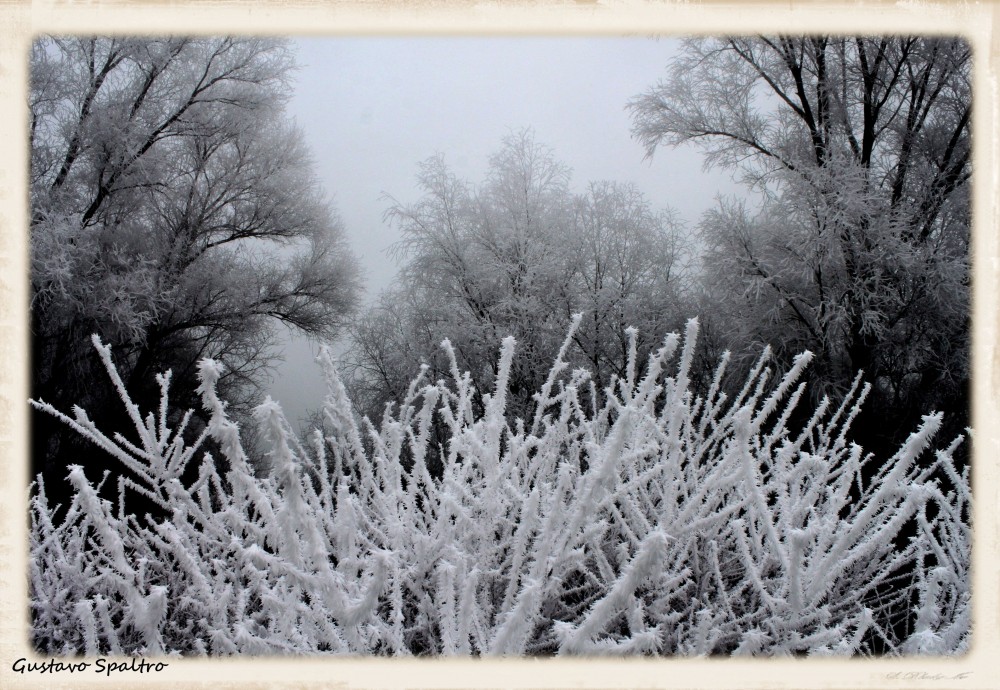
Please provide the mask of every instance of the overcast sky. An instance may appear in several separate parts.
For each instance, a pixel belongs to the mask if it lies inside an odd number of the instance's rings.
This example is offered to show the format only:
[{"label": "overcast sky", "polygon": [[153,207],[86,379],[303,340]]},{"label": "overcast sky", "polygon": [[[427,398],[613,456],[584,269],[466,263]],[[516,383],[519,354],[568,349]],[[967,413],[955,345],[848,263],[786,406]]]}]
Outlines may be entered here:
[{"label": "overcast sky", "polygon": [[[387,194],[405,203],[420,197],[414,181],[418,163],[439,152],[459,176],[478,183],[505,134],[531,126],[537,142],[552,148],[556,158],[573,169],[572,187],[580,191],[592,180],[631,182],[658,208],[672,207],[690,228],[720,193],[733,194],[738,188],[727,172],[703,172],[701,154],[693,147],[659,150],[653,160],[644,160],[644,150],[631,138],[627,102],[665,76],[667,63],[678,47],[677,41],[640,38],[494,37],[346,37],[296,40],[299,69],[289,112],[304,132],[322,182],[342,216],[351,246],[361,262],[368,301],[390,284],[397,268],[385,252],[400,236],[382,220]],[[291,421],[318,405],[325,393],[315,362],[316,344],[298,338],[288,343],[270,393],[281,403]]]}]

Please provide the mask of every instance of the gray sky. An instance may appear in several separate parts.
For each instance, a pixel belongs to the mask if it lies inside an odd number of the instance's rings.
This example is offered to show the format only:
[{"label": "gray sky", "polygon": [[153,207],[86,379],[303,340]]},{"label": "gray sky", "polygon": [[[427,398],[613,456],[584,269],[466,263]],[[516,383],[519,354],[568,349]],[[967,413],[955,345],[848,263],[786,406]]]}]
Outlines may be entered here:
[{"label": "gray sky", "polygon": [[[531,126],[537,142],[552,148],[557,159],[573,168],[572,186],[580,191],[592,180],[631,182],[658,208],[671,207],[690,228],[718,194],[733,194],[738,188],[727,172],[702,172],[702,158],[696,148],[660,149],[650,162],[631,136],[627,102],[665,76],[667,62],[677,49],[677,41],[638,38],[576,37],[347,37],[297,40],[299,69],[289,112],[303,130],[321,180],[343,218],[351,246],[359,258],[369,301],[391,283],[397,265],[384,253],[400,236],[381,219],[387,206],[386,193],[407,204],[420,196],[414,181],[418,163],[439,152],[458,176],[478,183],[506,133]],[[318,346],[300,338],[288,342],[270,392],[292,421],[319,404],[326,392],[314,358]]]}]

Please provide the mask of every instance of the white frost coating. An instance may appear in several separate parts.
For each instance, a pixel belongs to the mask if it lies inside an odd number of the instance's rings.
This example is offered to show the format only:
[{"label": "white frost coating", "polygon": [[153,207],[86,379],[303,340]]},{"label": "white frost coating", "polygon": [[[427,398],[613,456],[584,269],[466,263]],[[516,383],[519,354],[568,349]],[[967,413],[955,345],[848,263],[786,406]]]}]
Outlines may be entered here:
[{"label": "white frost coating", "polygon": [[[480,396],[449,350],[454,380],[429,384],[420,376],[379,424],[357,419],[327,351],[319,357],[330,390],[323,409],[328,435],[316,432],[300,445],[276,403],[267,399],[254,413],[271,465],[266,475],[252,471],[239,432],[215,391],[222,365],[202,362],[199,389],[209,419],[206,435],[187,446],[181,436],[190,416],[171,430],[167,410],[170,377],[162,375],[160,409],[143,417],[116,381],[135,428],[135,439],[108,438],[78,409],[72,418],[36,401],[120,461],[128,476],[106,486],[138,490],[162,510],[151,522],[107,501],[81,467],[70,468],[73,498],[58,514],[49,506],[40,479],[31,497],[31,588],[33,640],[40,651],[98,654],[596,654],[783,654],[958,653],[970,645],[970,475],[956,466],[957,441],[929,456],[941,415],[930,415],[864,491],[857,484],[864,451],[848,442],[847,430],[867,389],[856,380],[848,400],[823,403],[802,428],[785,428],[804,395],[800,381],[807,355],[769,387],[764,355],[733,400],[720,393],[725,356],[704,398],[688,384],[698,324],[692,320],[683,339],[674,333],[639,373],[635,357],[599,398],[585,371],[566,372],[564,344],[528,422],[510,418],[505,401],[515,342],[507,338],[501,345],[494,390]],[[224,473],[200,446],[209,435],[229,462]],[[95,341],[114,381],[109,349]],[[916,597],[886,595],[912,587]],[[200,454],[197,473],[184,470]],[[903,530],[914,538],[898,546]]]}]

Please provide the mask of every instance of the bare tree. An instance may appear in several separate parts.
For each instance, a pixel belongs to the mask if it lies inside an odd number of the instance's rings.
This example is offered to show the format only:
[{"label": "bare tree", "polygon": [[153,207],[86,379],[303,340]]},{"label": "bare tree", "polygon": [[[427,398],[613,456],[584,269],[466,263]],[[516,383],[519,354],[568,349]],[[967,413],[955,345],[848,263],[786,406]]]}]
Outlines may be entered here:
[{"label": "bare tree", "polygon": [[[158,394],[147,386],[153,372],[174,369],[174,394],[182,406],[194,402],[194,366],[202,356],[222,360],[228,369],[223,385],[237,408],[252,397],[273,357],[274,327],[278,321],[311,334],[332,337],[353,310],[358,280],[339,220],[325,200],[300,135],[283,115],[294,60],[286,44],[259,38],[73,38],[40,38],[32,48],[30,97],[33,396],[61,405],[80,404],[101,413],[113,392],[100,385],[86,337],[95,332],[115,345],[116,363],[139,400]],[[36,431],[36,462],[67,457],[52,430],[39,421]]]},{"label": "bare tree", "polygon": [[709,247],[705,258],[709,300],[718,307],[713,329],[724,332],[723,342],[738,351],[769,341],[789,356],[805,347],[818,354],[814,374],[827,388],[842,392],[859,368],[876,385],[869,406],[883,429],[890,427],[884,415],[906,430],[926,405],[955,410],[964,425],[968,375],[968,274],[970,149],[970,46],[949,37],[780,37],[692,39],[669,68],[669,77],[631,102],[635,134],[651,156],[658,147],[695,143],[705,151],[708,163],[736,170],[758,195],[757,208],[726,201],[703,219],[702,230]]},{"label": "bare tree", "polygon": [[510,334],[517,339],[517,353],[510,372],[508,408],[514,416],[526,414],[564,340],[574,312],[586,313],[568,358],[593,370],[599,389],[628,365],[628,326],[642,328],[640,355],[643,359],[669,329],[682,323],[684,309],[678,302],[683,253],[676,223],[669,214],[654,212],[641,194],[629,186],[605,182],[592,184],[584,195],[575,195],[569,190],[570,171],[526,130],[509,135],[491,161],[485,180],[478,187],[457,178],[439,156],[420,165],[419,180],[425,195],[409,206],[393,200],[386,216],[399,227],[405,237],[396,249],[405,261],[399,282],[360,322],[354,332],[355,398],[365,413],[377,416],[385,402],[402,399],[414,370],[424,362],[433,378],[449,378],[451,364],[439,346],[443,339],[449,339],[460,368],[469,371],[479,390],[489,390],[496,375],[496,344]]},{"label": "bare tree", "polygon": [[600,387],[613,375],[624,378],[628,363],[630,329],[634,329],[639,355],[643,359],[660,344],[664,334],[682,328],[687,294],[689,250],[682,240],[681,225],[670,212],[654,212],[643,195],[631,185],[602,181],[589,184],[587,192],[576,199],[571,247],[574,251],[572,292],[575,309],[583,312],[584,317],[573,338]]}]

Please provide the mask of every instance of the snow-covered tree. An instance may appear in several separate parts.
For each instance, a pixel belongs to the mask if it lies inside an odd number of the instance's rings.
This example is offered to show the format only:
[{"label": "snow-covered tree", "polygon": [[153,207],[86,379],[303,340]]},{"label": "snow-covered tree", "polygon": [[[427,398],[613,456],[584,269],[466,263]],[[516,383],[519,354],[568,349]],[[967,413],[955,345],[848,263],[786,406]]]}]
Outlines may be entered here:
[{"label": "snow-covered tree", "polygon": [[630,185],[604,181],[591,183],[584,194],[577,197],[569,249],[576,254],[570,259],[572,268],[572,306],[586,315],[574,337],[574,343],[602,389],[612,374],[622,378],[628,365],[629,329],[635,329],[639,337],[639,356],[644,357],[658,345],[649,334],[667,331],[682,325],[681,310],[686,303],[690,273],[687,265],[689,252],[678,221],[667,211],[655,212],[642,194]]},{"label": "snow-covered tree", "polygon": [[[607,182],[592,183],[583,195],[570,192],[570,171],[526,129],[507,136],[498,152],[491,157],[485,180],[477,186],[458,178],[439,155],[421,164],[419,178],[424,194],[415,204],[393,202],[386,215],[404,235],[396,250],[404,261],[400,280],[356,326],[353,359],[359,378],[352,385],[365,412],[377,417],[383,403],[403,396],[413,370],[423,362],[431,367],[432,376],[446,375],[450,367],[437,346],[447,337],[462,368],[470,371],[476,386],[483,387],[497,375],[492,344],[510,333],[518,339],[520,355],[509,376],[510,411],[523,414],[560,347],[573,312],[586,311],[589,317],[576,333],[569,359],[592,367],[600,387],[627,366],[626,326],[638,326],[646,332],[662,332],[679,324],[683,248],[677,224],[669,214],[654,212],[640,193],[630,186]],[[639,354],[644,357],[656,344],[643,339]]]},{"label": "snow-covered tree", "polygon": [[717,308],[704,312],[726,346],[752,360],[753,345],[774,343],[785,361],[805,347],[818,355],[813,379],[827,390],[843,390],[860,368],[873,383],[868,431],[896,438],[933,406],[954,411],[958,426],[968,402],[971,52],[965,40],[946,37],[783,36],[690,39],[670,66],[668,78],[630,102],[635,134],[651,156],[658,147],[696,143],[706,153],[706,163],[736,170],[757,196],[745,203],[726,201],[703,218],[701,227],[709,249],[704,261],[709,301]]},{"label": "snow-covered tree", "polygon": [[[222,386],[235,407],[245,405],[273,356],[271,348],[276,320],[311,334],[330,337],[343,325],[353,305],[357,281],[340,222],[324,199],[300,135],[284,115],[293,61],[287,45],[266,38],[139,38],[44,37],[32,45],[30,98],[31,168],[31,306],[33,345],[33,396],[63,406],[83,402],[101,415],[116,408],[93,353],[79,344],[93,331],[120,344],[115,361],[137,400],[152,404],[159,393],[148,385],[156,371],[176,370],[175,399],[192,405],[196,398],[192,384],[199,358],[213,357],[228,367]],[[76,450],[57,445],[70,440],[38,417],[35,460],[62,469]],[[104,419],[108,425],[127,425],[127,419]]]}]

